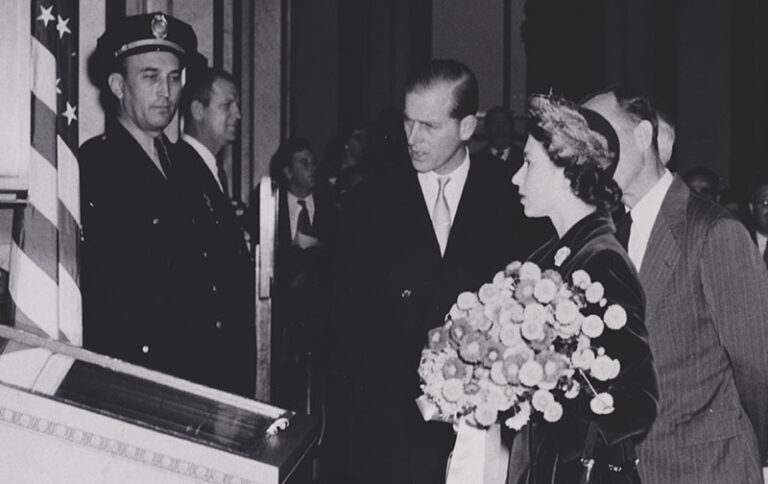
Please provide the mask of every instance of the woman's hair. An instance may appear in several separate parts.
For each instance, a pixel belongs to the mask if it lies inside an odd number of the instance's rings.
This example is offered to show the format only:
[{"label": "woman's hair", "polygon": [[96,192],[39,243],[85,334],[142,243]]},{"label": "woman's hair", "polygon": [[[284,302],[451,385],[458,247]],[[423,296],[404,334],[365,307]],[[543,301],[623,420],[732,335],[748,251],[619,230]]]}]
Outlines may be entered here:
[{"label": "woman's hair", "polygon": [[552,162],[557,166],[564,168],[564,175],[570,182],[573,193],[582,200],[601,209],[611,209],[621,201],[622,191],[612,177],[618,156],[618,138],[606,119],[593,111],[583,109],[560,97],[553,95],[534,95],[529,98],[528,117],[528,133],[542,144]]}]

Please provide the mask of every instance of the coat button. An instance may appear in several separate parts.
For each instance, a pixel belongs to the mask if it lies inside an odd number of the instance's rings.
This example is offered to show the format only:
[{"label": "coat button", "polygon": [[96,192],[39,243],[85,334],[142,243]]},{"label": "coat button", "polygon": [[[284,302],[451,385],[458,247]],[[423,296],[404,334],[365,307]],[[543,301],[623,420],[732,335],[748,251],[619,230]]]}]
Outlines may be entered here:
[{"label": "coat button", "polygon": [[211,292],[215,292],[217,291],[217,287],[216,285],[212,285],[211,290],[213,291]]},{"label": "coat button", "polygon": [[202,257],[205,258],[209,257],[208,256],[208,255],[207,251],[203,251],[202,253]]},{"label": "coat button", "polygon": [[401,292],[401,299],[408,299],[412,295],[412,291],[410,289],[406,289]]},{"label": "coat button", "polygon": [[149,353],[150,349],[151,348],[147,345],[143,345],[141,349],[142,353],[147,354]]},{"label": "coat button", "polygon": [[222,323],[221,321],[217,321],[215,322],[215,326],[217,329],[221,329],[222,327]]},{"label": "coat button", "polygon": [[152,220],[152,224],[155,225],[159,224],[160,220],[159,218],[155,218]]}]

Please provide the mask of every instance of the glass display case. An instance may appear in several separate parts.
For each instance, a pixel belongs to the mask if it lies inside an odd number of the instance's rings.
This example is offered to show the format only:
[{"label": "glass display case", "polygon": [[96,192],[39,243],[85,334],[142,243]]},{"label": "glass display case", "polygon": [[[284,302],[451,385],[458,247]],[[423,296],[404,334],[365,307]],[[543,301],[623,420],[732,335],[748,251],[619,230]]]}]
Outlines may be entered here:
[{"label": "glass display case", "polygon": [[298,471],[318,439],[319,425],[314,418],[223,392],[12,328],[0,325],[0,482],[115,483],[163,482],[172,483],[206,482],[235,484],[299,482]]}]

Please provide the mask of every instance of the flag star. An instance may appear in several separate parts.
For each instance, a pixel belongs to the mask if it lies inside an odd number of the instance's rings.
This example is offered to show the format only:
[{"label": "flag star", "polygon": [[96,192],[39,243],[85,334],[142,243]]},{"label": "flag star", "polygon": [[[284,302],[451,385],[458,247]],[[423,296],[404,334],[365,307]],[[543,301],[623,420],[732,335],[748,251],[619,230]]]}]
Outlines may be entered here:
[{"label": "flag star", "polygon": [[52,12],[53,6],[48,7],[47,9],[41,6],[40,5],[41,12],[40,16],[38,16],[36,20],[40,20],[44,23],[44,27],[47,27],[49,21],[53,21],[55,19],[54,18],[51,12]]},{"label": "flag star", "polygon": [[77,106],[71,106],[69,102],[66,102],[66,109],[64,113],[63,112],[63,116],[67,118],[67,125],[69,126],[73,120],[77,120],[77,117],[75,113],[76,107]]},{"label": "flag star", "polygon": [[59,86],[60,82],[61,82],[61,78],[57,78],[55,87],[56,91],[57,94],[61,94],[62,92]]},{"label": "flag star", "polygon": [[59,33],[59,38],[62,39],[66,32],[71,34],[71,31],[67,25],[70,19],[61,19],[63,18],[57,14],[57,22],[56,29]]}]

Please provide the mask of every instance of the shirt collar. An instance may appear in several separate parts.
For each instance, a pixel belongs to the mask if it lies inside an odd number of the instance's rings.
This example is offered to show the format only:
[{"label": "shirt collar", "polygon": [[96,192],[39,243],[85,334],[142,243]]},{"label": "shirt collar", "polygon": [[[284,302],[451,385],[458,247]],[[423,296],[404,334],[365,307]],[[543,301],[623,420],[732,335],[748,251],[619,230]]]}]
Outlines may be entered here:
[{"label": "shirt collar", "polygon": [[632,224],[633,230],[637,229],[639,230],[650,231],[663,202],[665,196],[673,181],[673,176],[669,170],[665,169],[664,173],[657,182],[630,211],[632,218]]},{"label": "shirt collar", "polygon": [[207,147],[191,135],[184,133],[181,138],[188,143],[200,156],[219,184],[221,183],[218,176],[218,169],[216,157]]},{"label": "shirt collar", "polygon": [[446,177],[450,177],[452,186],[464,187],[463,186],[468,174],[470,166],[469,150],[465,148],[465,155],[461,164],[450,173],[442,175],[438,175],[435,171],[431,171],[424,173],[419,172],[417,176],[422,183],[433,183],[437,186],[438,178]]},{"label": "shirt collar", "polygon": [[510,151],[511,147],[508,147],[502,150],[499,150],[491,147],[491,154],[498,157],[502,158],[507,161]]}]

